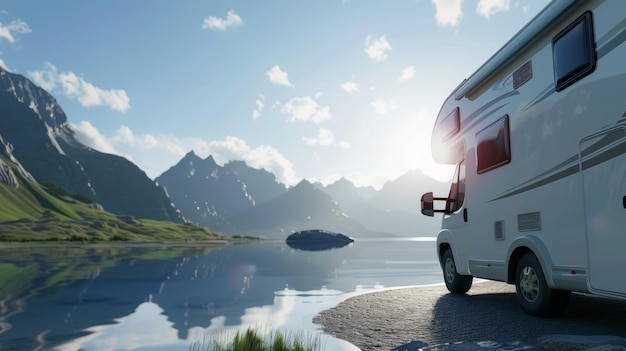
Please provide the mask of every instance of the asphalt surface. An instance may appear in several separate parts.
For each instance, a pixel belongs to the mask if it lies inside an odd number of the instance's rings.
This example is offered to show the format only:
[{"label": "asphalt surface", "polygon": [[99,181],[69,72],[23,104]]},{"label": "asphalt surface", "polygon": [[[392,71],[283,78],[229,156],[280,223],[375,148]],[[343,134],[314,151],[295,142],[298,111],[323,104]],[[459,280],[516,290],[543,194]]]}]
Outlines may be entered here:
[{"label": "asphalt surface", "polygon": [[505,350],[592,350],[597,351],[626,350],[626,301],[605,298],[583,294],[573,294],[566,312],[561,317],[552,319],[533,317],[525,314],[517,303],[514,286],[497,282],[482,282],[474,285],[467,295],[450,295],[443,284],[434,286],[401,288],[365,294],[349,298],[333,308],[322,312],[314,318],[313,322],[321,325],[324,332],[337,338],[345,340],[364,350],[379,350],[410,351],[422,348],[433,350],[470,350],[474,349]]}]

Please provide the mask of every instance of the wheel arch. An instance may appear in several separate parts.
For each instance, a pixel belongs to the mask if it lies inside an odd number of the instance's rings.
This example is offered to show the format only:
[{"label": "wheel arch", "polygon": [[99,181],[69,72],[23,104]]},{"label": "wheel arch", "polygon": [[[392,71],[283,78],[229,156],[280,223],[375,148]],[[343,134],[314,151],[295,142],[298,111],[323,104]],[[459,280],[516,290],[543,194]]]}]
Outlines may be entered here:
[{"label": "wheel arch", "polygon": [[546,282],[550,288],[554,288],[555,285],[553,280],[552,269],[552,261],[549,251],[543,242],[538,237],[531,235],[519,237],[513,241],[509,248],[507,255],[507,263],[506,261],[507,273],[506,282],[511,283],[515,283],[516,279],[516,273],[517,264],[523,255],[528,252],[533,253],[537,258],[540,264],[546,280]]},{"label": "wheel arch", "polygon": [[[451,234],[449,230],[441,230],[437,237],[437,252],[439,263],[443,269],[443,263],[442,261],[443,255],[447,249],[452,250],[453,256],[456,261],[456,258],[454,246],[454,238],[452,234]],[[455,265],[458,263],[455,261]]]}]

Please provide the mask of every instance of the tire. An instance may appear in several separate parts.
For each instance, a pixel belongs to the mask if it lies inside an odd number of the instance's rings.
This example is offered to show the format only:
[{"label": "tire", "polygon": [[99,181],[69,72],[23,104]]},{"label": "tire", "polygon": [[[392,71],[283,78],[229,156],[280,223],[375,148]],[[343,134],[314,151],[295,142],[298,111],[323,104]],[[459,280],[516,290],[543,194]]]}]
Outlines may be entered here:
[{"label": "tire", "polygon": [[470,275],[461,275],[457,272],[453,255],[452,251],[449,247],[444,253],[442,257],[442,264],[444,281],[449,292],[456,294],[463,294],[467,292],[471,287],[474,278]]},{"label": "tire", "polygon": [[529,315],[541,317],[555,317],[563,314],[570,300],[571,292],[562,290],[551,289],[546,282],[544,273],[538,259],[534,254],[529,252],[524,254],[518,262],[516,269],[516,293],[517,299],[523,310]]}]

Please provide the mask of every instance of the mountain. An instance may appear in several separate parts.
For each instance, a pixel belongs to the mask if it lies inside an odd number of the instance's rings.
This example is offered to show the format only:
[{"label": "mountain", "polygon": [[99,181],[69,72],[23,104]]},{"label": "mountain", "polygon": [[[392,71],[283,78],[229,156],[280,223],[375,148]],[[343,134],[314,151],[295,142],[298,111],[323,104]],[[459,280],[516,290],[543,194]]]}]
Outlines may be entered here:
[{"label": "mountain", "polygon": [[108,211],[143,218],[183,222],[182,217],[164,191],[141,170],[131,162],[121,157],[99,152],[82,144],[76,139],[65,114],[56,100],[48,93],[21,75],[14,74],[0,68],[0,128],[5,144],[11,145],[13,155],[20,163],[38,182],[51,181],[73,193],[85,194],[92,197]]},{"label": "mountain", "polygon": [[83,194],[70,194],[64,189],[55,184],[43,185],[38,183],[21,165],[12,152],[12,148],[0,134],[0,210],[0,241],[22,242],[35,241],[76,242],[141,241],[159,240],[163,241],[200,240],[225,240],[226,238],[206,228],[187,223],[176,223],[169,221],[160,221],[140,219],[127,215],[115,215],[88,201],[90,197]]},{"label": "mountain", "polygon": [[359,223],[347,217],[331,196],[320,190],[305,179],[278,197],[258,205],[240,214],[230,217],[233,232],[265,237],[284,239],[293,232],[309,229],[323,229],[356,237],[370,236],[374,235]]},{"label": "mountain", "polygon": [[259,204],[277,197],[283,194],[287,191],[286,186],[278,181],[275,175],[263,169],[257,169],[249,166],[243,161],[230,161],[223,166],[224,169],[236,175],[239,180],[244,184],[246,191],[250,196],[253,201],[253,205]]},{"label": "mountain", "polygon": [[418,169],[412,169],[395,180],[386,182],[380,190],[370,198],[370,202],[377,207],[386,211],[399,211],[420,212],[420,199],[422,194],[431,191],[440,196],[447,196],[449,186],[449,182],[439,182],[428,176]]},{"label": "mountain", "polygon": [[322,189],[332,196],[347,216],[372,231],[393,235],[408,236],[433,236],[438,232],[440,223],[438,220],[421,215],[420,198],[424,192],[432,191],[436,194],[448,193],[449,184],[437,181],[418,170],[411,170],[398,178],[385,184],[382,189],[367,197],[362,196],[363,192],[347,179],[342,178]]},{"label": "mountain", "polygon": [[357,187],[344,177],[326,187],[319,183],[312,184],[305,180],[289,190],[277,180],[276,176],[266,170],[249,167],[242,161],[232,161],[222,166],[217,165],[211,155],[202,160],[192,150],[180,161],[156,179],[159,184],[165,187],[172,200],[186,218],[195,223],[232,235],[246,235],[284,238],[295,231],[311,229],[321,229],[345,233],[352,236],[388,235],[393,236],[434,236],[439,228],[439,221],[420,214],[420,200],[421,193],[431,191],[440,194],[445,192],[449,185],[443,182],[438,182],[417,170],[410,171],[393,181],[387,182],[379,192],[370,187]]},{"label": "mountain", "polygon": [[362,218],[363,224],[374,230],[387,230],[402,236],[433,236],[437,234],[440,228],[440,222],[439,217],[433,218],[422,215],[420,199],[422,194],[431,191],[435,194],[447,197],[449,183],[437,181],[427,176],[419,169],[409,171],[395,180],[387,182],[378,192],[369,199],[369,204],[382,212],[376,217],[370,214]]},{"label": "mountain", "polygon": [[12,152],[13,147],[5,141],[0,133],[0,182],[12,187],[16,188],[19,186],[18,175],[30,181],[35,181],[33,177],[28,173],[14,156]]},{"label": "mountain", "polygon": [[219,230],[223,228],[226,214],[239,211],[252,205],[252,201],[248,196],[242,183],[234,176],[217,165],[211,155],[203,160],[191,151],[174,166],[155,179],[156,182],[164,187],[170,197],[186,218],[195,223]]}]

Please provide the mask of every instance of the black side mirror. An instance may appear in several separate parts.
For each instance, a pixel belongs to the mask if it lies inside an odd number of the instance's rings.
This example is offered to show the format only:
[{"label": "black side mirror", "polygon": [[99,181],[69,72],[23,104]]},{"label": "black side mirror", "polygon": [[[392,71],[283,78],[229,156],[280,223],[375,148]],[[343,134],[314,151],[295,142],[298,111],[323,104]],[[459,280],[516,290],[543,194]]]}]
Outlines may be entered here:
[{"label": "black side mirror", "polygon": [[427,193],[423,194],[421,198],[421,212],[423,215],[430,216],[434,216],[434,204],[433,195],[432,191]]}]

